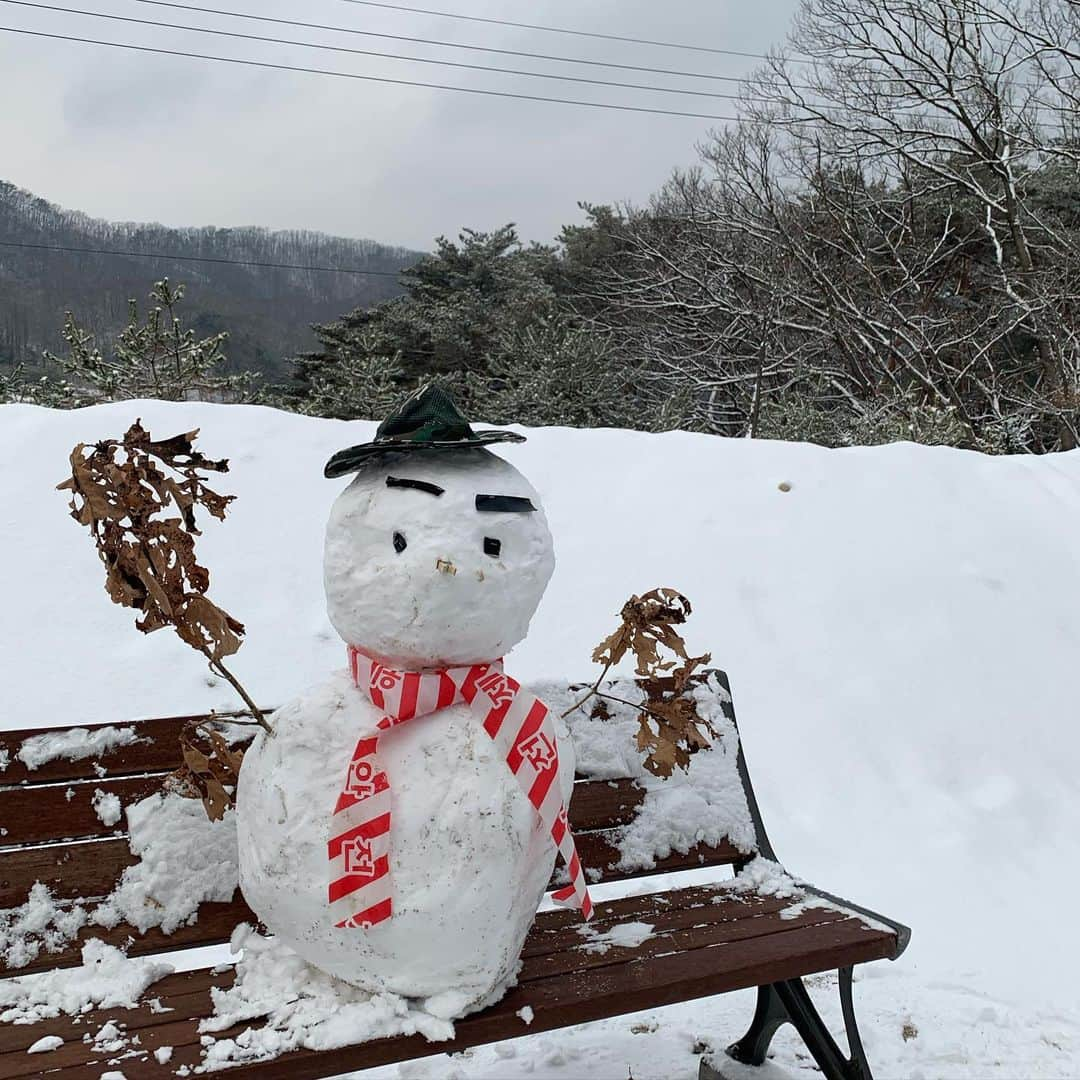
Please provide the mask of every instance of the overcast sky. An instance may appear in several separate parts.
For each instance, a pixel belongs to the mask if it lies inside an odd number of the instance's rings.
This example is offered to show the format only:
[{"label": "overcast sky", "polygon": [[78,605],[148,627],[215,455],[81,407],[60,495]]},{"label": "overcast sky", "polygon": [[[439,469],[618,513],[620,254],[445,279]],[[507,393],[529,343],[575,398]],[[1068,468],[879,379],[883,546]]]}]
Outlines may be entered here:
[{"label": "overcast sky", "polygon": [[[436,235],[516,221],[526,239],[549,240],[563,223],[580,219],[577,202],[642,201],[677,166],[694,161],[694,144],[723,121],[627,113],[238,66],[0,33],[0,176],[64,206],[109,219],[158,221],[166,224],[305,228],[427,249]],[[0,26],[388,77],[716,114],[730,114],[732,101],[559,82],[225,38],[24,7],[0,0]],[[758,53],[783,40],[796,0],[403,0],[411,6]],[[582,38],[372,8],[341,0],[186,0],[195,5],[384,33],[710,74],[742,75],[754,66],[751,59]],[[437,59],[729,93],[731,84],[568,64],[283,26],[153,6],[141,0],[51,0],[85,10]]]}]

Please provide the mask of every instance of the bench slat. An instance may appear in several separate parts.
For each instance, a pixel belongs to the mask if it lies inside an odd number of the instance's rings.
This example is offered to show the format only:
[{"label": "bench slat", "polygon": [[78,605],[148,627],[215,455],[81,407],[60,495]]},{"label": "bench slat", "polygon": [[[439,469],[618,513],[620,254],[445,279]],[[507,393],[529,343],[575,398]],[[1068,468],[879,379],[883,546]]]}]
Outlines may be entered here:
[{"label": "bench slat", "polygon": [[[597,932],[618,922],[642,920],[667,928],[697,925],[710,920],[716,922],[749,918],[778,911],[790,902],[772,897],[749,896],[744,899],[728,896],[722,905],[712,903],[718,895],[716,887],[699,886],[661,894],[653,893],[598,904],[589,926]],[[154,984],[147,994],[168,1002],[170,1021],[197,1016],[210,986],[229,986],[232,968],[216,974],[207,968],[168,976]],[[562,908],[539,914],[523,951],[523,957],[543,956],[581,946],[586,939],[576,931],[583,925],[579,913]],[[162,1022],[162,1014],[143,1009],[135,1011],[117,1009],[95,1013],[95,1024],[113,1018],[133,1030]],[[0,1025],[0,1054],[26,1048],[34,1041],[24,1026]],[[61,1017],[49,1022],[50,1032],[63,1038],[80,1040],[88,1027],[81,1017]],[[572,926],[563,925],[567,916],[573,917]]]},{"label": "bench slat", "polygon": [[[93,801],[98,791],[118,796],[123,808],[159,790],[167,772],[128,777],[99,779],[66,783],[0,788],[0,826],[7,830],[1,839],[4,845],[43,844],[68,839],[78,840],[126,835],[125,818],[112,826],[104,825],[94,808]],[[610,828],[631,822],[644,799],[644,790],[629,779],[617,780],[578,780],[575,786],[568,817],[577,832]],[[6,854],[0,848],[0,864]]]},{"label": "bench slat", "polygon": [[[230,1075],[264,1080],[316,1078],[414,1057],[421,1057],[674,1002],[893,955],[897,937],[832,910],[808,910],[793,919],[780,919],[777,912],[761,913],[762,899],[731,899],[694,908],[657,904],[647,919],[656,926],[655,935],[637,948],[614,948],[601,955],[573,947],[527,959],[518,985],[497,1006],[458,1022],[458,1037],[453,1043],[431,1044],[419,1037],[389,1039],[318,1053],[299,1051],[275,1060],[230,1069]],[[166,1076],[182,1065],[197,1066],[200,1053],[197,1018],[210,1012],[209,986],[230,984],[232,974],[201,972],[164,980],[149,990],[176,1012],[155,1014],[145,1007],[134,1011],[115,1010],[8,1030],[0,1047],[0,1076],[33,1075],[39,1068],[65,1066],[64,1078],[99,1077],[107,1055],[100,1055],[90,1064],[91,1050],[81,1043],[81,1036],[113,1018],[140,1036],[141,1048],[149,1053],[162,1044],[176,1048],[167,1068],[159,1067],[152,1059],[129,1059],[140,1077]],[[70,1039],[64,1047],[35,1061],[25,1054],[25,1047],[46,1032]],[[643,897],[600,906],[606,921],[624,921],[631,913],[641,918]],[[534,1021],[528,1028],[514,1013],[527,1004],[534,1010]],[[690,909],[698,923],[680,928]],[[538,917],[539,933],[550,915]]]},{"label": "bench slat", "polygon": [[[55,734],[69,729],[52,727],[0,732],[0,760],[6,750],[9,760],[7,768],[0,773],[0,784],[11,785],[26,782],[31,784],[122,776],[150,772],[169,772],[181,764],[179,737],[182,730],[189,721],[208,719],[205,715],[187,716],[149,719],[119,723],[78,726],[82,731],[95,732],[107,728],[134,728],[138,741],[89,757],[72,760],[60,758],[45,762],[35,769],[29,769],[17,756],[25,740],[45,734]],[[228,719],[241,714],[221,713],[217,718]]]},{"label": "bench slat", "polygon": [[[193,947],[224,944],[229,941],[236,926],[245,922],[257,924],[257,918],[238,893],[230,903],[210,903],[200,906],[198,923],[178,928],[169,936],[154,928],[143,935],[125,923],[109,929],[99,926],[86,926],[71,944],[56,953],[45,953],[26,967],[7,970],[0,963],[0,972],[10,975],[23,975],[81,964],[81,948],[86,939],[95,938],[125,949],[129,956],[153,955]],[[579,913],[568,908],[543,913],[524,947],[523,957],[558,951],[580,943],[576,932],[581,923]],[[645,894],[624,900],[617,912],[619,918],[646,918],[657,911],[666,912],[678,907],[700,906],[712,903],[715,891],[709,887],[678,890],[667,894]],[[616,915],[605,915],[605,909],[598,908],[591,925],[601,928]],[[788,902],[774,899],[761,902],[760,910],[765,913],[779,909]],[[4,1027],[0,1024],[0,1052],[2,1052]]]},{"label": "bench slat", "polygon": [[[0,907],[15,907],[25,902],[31,888],[37,880],[46,884],[57,898],[102,898],[111,892],[125,868],[137,862],[125,838],[13,848],[0,854]],[[582,861],[589,870],[591,883],[628,879],[665,871],[735,863],[744,855],[726,840],[717,846],[698,844],[685,853],[674,852],[666,858],[657,859],[653,867],[629,872],[614,868],[619,856],[617,845],[618,830],[598,830],[577,836],[577,848]],[[562,882],[557,868],[553,884]]]},{"label": "bench slat", "polygon": [[[24,903],[35,880],[45,882],[56,896],[66,898],[102,897],[110,893],[125,868],[136,863],[125,838],[14,849],[0,857],[0,907],[13,907]],[[118,945],[132,938],[129,955],[141,955],[180,948],[227,942],[236,923],[255,919],[238,895],[231,904],[202,905],[196,925],[180,928],[169,936],[153,930],[146,935],[123,923],[108,932],[99,927],[86,928],[75,942],[55,953],[46,953],[24,968],[6,969],[0,962],[0,974],[20,974],[75,965],[81,962],[81,942],[88,937],[98,937]],[[614,830],[602,830],[578,835],[577,848],[585,865],[597,873],[597,882],[628,879],[676,870],[730,864],[743,856],[727,842],[718,846],[698,845],[685,854],[676,852],[656,862],[654,867],[629,872],[612,868],[619,857]],[[557,869],[551,886],[562,884],[561,869]],[[212,919],[203,916],[213,908],[217,909]]]},{"label": "bench slat", "polygon": [[98,790],[107,795],[117,795],[123,808],[160,790],[167,773],[157,773],[123,778],[71,782],[45,786],[31,785],[0,789],[0,822],[5,830],[3,841],[6,845],[42,844],[65,839],[84,839],[127,834],[123,813],[116,825],[106,826],[92,805]]}]

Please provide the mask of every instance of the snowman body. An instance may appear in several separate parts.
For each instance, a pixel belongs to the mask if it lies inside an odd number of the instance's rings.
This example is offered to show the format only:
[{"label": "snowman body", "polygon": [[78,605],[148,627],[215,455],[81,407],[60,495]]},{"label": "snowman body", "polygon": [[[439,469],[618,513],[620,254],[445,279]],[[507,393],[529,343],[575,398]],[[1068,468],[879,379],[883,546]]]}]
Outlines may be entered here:
[{"label": "snowman body", "polygon": [[[555,864],[555,845],[473,709],[461,703],[409,721],[379,735],[377,763],[390,779],[392,795],[390,846],[393,917],[371,928],[338,928],[327,899],[332,812],[358,737],[374,732],[381,713],[345,672],[274,714],[274,737],[259,736],[245,755],[237,792],[241,887],[246,900],[266,926],[312,964],[359,987],[426,1000],[429,1011],[456,1017],[497,1000],[516,976],[521,948]],[[537,494],[514,468],[486,451],[392,458],[362,472],[336,502],[326,531],[325,578],[329,615],[343,638],[397,669],[424,671],[496,660],[522,638],[553,568],[551,540]],[[569,804],[574,774],[574,752],[561,721],[556,723],[563,802]]]}]

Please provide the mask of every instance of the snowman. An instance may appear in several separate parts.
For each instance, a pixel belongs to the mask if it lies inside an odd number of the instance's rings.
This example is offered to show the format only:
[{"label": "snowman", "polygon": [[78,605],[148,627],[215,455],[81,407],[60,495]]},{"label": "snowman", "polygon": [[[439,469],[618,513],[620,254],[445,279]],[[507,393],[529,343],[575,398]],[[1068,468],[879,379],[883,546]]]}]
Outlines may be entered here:
[{"label": "snowman", "polygon": [[555,565],[551,535],[536,491],[516,469],[486,448],[492,443],[524,441],[509,431],[473,432],[442,389],[429,385],[380,426],[373,442],[336,453],[325,468],[328,478],[357,474],[333,505],[326,531],[323,576],[330,620],[347,645],[348,669],[273,715],[273,736],[260,734],[245,755],[236,792],[241,886],[245,899],[265,926],[314,966],[365,990],[422,999],[428,1012],[451,1019],[496,1001],[514,981],[523,944],[559,855],[570,880],[553,898],[590,916],[591,905],[566,815],[574,778],[574,751],[563,722],[503,670],[502,657],[524,637]]}]

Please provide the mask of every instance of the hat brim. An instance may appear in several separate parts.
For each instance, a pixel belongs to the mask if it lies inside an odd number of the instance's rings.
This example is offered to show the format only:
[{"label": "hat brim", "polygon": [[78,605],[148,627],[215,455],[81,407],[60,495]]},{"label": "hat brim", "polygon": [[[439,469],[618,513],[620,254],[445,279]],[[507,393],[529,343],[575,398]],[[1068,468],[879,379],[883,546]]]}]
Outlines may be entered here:
[{"label": "hat brim", "polygon": [[355,446],[335,453],[324,467],[324,477],[333,479],[358,470],[369,461],[378,457],[393,454],[479,449],[491,444],[506,442],[520,443],[526,441],[526,437],[515,432],[494,429],[474,433],[467,439],[418,442],[388,439]]}]

